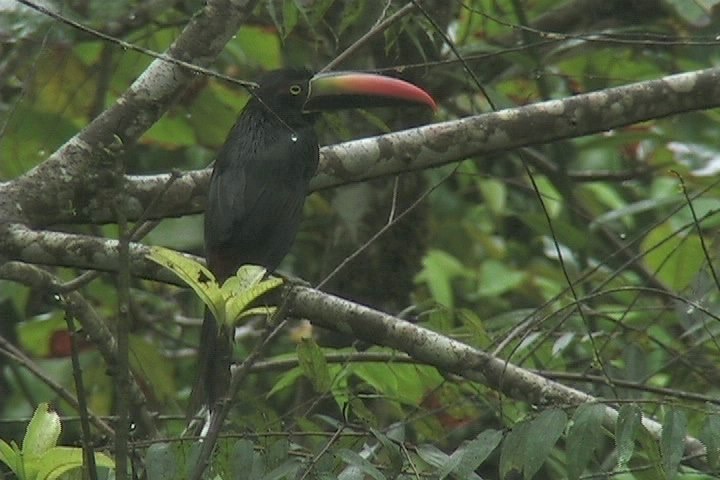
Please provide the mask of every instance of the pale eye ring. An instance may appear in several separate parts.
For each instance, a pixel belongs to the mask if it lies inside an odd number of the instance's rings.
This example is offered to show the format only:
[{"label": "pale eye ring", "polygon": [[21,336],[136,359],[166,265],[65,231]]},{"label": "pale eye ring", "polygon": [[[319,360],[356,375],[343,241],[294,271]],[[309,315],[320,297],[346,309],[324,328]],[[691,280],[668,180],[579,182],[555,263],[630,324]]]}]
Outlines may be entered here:
[{"label": "pale eye ring", "polygon": [[297,85],[291,85],[289,89],[290,94],[295,95],[296,95],[300,94],[302,90],[301,86]]}]

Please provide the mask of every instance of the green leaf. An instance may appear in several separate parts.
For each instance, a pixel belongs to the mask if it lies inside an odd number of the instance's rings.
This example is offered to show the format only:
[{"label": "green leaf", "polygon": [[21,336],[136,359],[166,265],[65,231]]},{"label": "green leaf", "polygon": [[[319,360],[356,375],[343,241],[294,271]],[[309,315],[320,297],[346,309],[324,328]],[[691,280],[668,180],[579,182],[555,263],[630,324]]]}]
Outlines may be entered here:
[{"label": "green leaf", "polygon": [[[83,452],[81,448],[69,447],[54,447],[43,454],[41,458],[37,460],[38,472],[36,478],[40,480],[55,480],[68,471],[82,467],[83,463]],[[114,463],[112,459],[103,453],[97,452],[94,454],[97,467],[114,468]]]},{"label": "green leaf", "polygon": [[404,456],[398,444],[387,435],[372,427],[370,430],[374,437],[383,445],[385,454],[387,454],[390,461],[390,464],[387,469],[387,476],[390,478],[396,478],[402,470],[404,460]]},{"label": "green leaf", "polygon": [[593,454],[603,443],[603,429],[602,424],[606,409],[604,405],[598,404],[585,404],[579,406],[576,410],[572,420],[573,420],[568,432],[567,437],[568,477],[571,479],[578,479],[592,458]]},{"label": "green leaf", "polygon": [[563,196],[555,187],[552,181],[551,181],[544,175],[534,175],[535,184],[536,184],[539,192],[542,196],[545,207],[551,219],[555,219],[559,215],[563,208]]},{"label": "green leaf", "polygon": [[303,377],[303,371],[299,368],[294,368],[287,371],[287,372],[280,376],[279,380],[277,381],[266,395],[267,399],[278,393],[295,384],[299,378]]},{"label": "green leaf", "polygon": [[467,479],[480,478],[474,472],[488,457],[500,443],[503,437],[500,431],[490,429],[482,432],[474,439],[453,453],[445,466],[439,470],[438,475],[441,480],[451,473],[458,478],[463,479]]},{"label": "green leaf", "polygon": [[290,458],[267,474],[262,477],[262,480],[285,480],[292,479],[296,478],[296,473],[300,465],[300,464],[297,460]]},{"label": "green leaf", "polygon": [[484,179],[477,182],[478,187],[483,197],[485,204],[494,215],[501,216],[505,213],[507,196],[507,189],[504,182],[494,179]]},{"label": "green leaf", "polygon": [[636,435],[642,449],[642,454],[647,457],[646,462],[652,469],[650,472],[650,478],[664,479],[666,476],[662,467],[662,459],[657,439],[641,424]]},{"label": "green leaf", "polygon": [[708,416],[707,420],[703,426],[699,438],[706,448],[706,452],[708,463],[712,469],[717,469],[720,464],[720,415],[713,414]]},{"label": "green leaf", "polygon": [[164,115],[141,137],[140,142],[145,144],[158,145],[170,150],[196,145],[197,141],[195,133],[186,116],[172,115]]},{"label": "green leaf", "polygon": [[13,443],[9,444],[4,441],[0,438],[0,461],[7,465],[10,470],[14,472],[19,477],[19,466],[18,461],[22,458],[21,453],[17,446]]},{"label": "green leaf", "polygon": [[335,32],[338,37],[344,33],[346,29],[362,20],[362,16],[365,12],[366,0],[359,0],[361,1],[345,2],[340,21],[340,23]]},{"label": "green leaf", "polygon": [[543,412],[536,418],[529,422],[529,427],[527,432],[525,457],[523,467],[524,478],[527,480],[532,478],[542,466],[554,447],[555,444],[562,434],[567,423],[567,415],[563,410],[557,409],[551,409]]},{"label": "green leaf", "polygon": [[362,397],[357,396],[353,396],[346,401],[342,408],[342,410],[348,418],[351,418],[356,421],[360,422],[366,426],[377,426],[379,422],[377,418],[371,410],[366,405]]},{"label": "green leaf", "polygon": [[277,34],[273,31],[264,27],[258,26],[244,25],[227,45],[227,50],[235,56],[239,63],[246,63],[252,65],[260,65],[266,70],[276,69],[282,67],[282,46]]},{"label": "green leaf", "polygon": [[255,307],[249,308],[241,312],[238,316],[235,323],[236,325],[241,320],[247,317],[255,317],[257,316],[262,317],[269,318],[273,316],[277,310],[277,307],[272,306],[270,307]]},{"label": "green leaf", "polygon": [[29,423],[23,440],[22,453],[24,457],[34,457],[44,455],[47,451],[56,446],[61,430],[61,425],[59,417],[54,411],[50,411],[48,403],[41,403],[35,411]]},{"label": "green leaf", "polygon": [[264,458],[266,468],[275,468],[283,464],[288,459],[290,447],[289,441],[284,438],[275,442],[268,447],[265,453]]},{"label": "green leaf", "polygon": [[530,429],[530,423],[526,420],[513,426],[512,430],[505,436],[502,447],[500,457],[500,478],[519,478],[519,476],[524,470],[527,446],[527,439]]},{"label": "green leaf", "polygon": [[[228,278],[222,286],[222,294],[225,299],[225,319],[227,324],[231,326],[235,326],[238,320],[249,315],[248,313],[244,313],[248,306],[254,302],[260,297],[269,291],[283,284],[283,280],[278,277],[271,277],[264,280],[267,271],[265,268],[255,265],[243,265],[238,270],[235,276]],[[267,312],[270,310],[255,310],[259,312]]]},{"label": "green leaf", "polygon": [[178,466],[180,463],[177,457],[177,453],[170,443],[158,443],[152,445],[147,449],[145,457],[146,472],[148,480],[169,480],[177,478],[178,474]]},{"label": "green leaf", "polygon": [[668,411],[664,419],[660,445],[663,469],[668,479],[672,480],[676,475],[684,452],[688,421],[685,412],[672,407]]},{"label": "green leaf", "polygon": [[450,460],[450,456],[440,450],[432,444],[423,444],[418,446],[416,450],[419,457],[429,465],[439,468],[444,467]]},{"label": "green leaf", "polygon": [[350,466],[358,470],[364,474],[376,480],[385,480],[386,478],[374,465],[354,451],[343,448],[335,452],[338,457]]},{"label": "green leaf", "polygon": [[633,217],[646,212],[664,209],[668,209],[677,204],[682,198],[678,195],[673,195],[668,197],[645,199],[616,208],[596,217],[589,225],[589,230],[594,230],[601,226],[617,221],[622,221],[627,225],[631,225]]},{"label": "green leaf", "polygon": [[711,20],[709,13],[711,9],[708,5],[707,10],[704,10],[701,2],[689,2],[681,0],[666,0],[666,2],[669,6],[673,7],[675,11],[685,22],[690,24],[695,27],[699,27],[707,25]]},{"label": "green leaf", "polygon": [[481,296],[490,297],[498,296],[514,289],[523,283],[527,277],[527,273],[515,270],[504,263],[494,260],[488,260],[482,263],[480,270],[480,278],[479,282],[480,286],[478,292]]},{"label": "green leaf", "polygon": [[642,251],[646,253],[643,261],[652,272],[656,272],[659,279],[675,291],[683,290],[693,281],[704,264],[705,260],[698,236],[694,234],[675,234],[670,222],[665,222],[652,230],[642,241],[641,246]]},{"label": "green leaf", "polygon": [[300,367],[305,375],[312,383],[316,393],[325,393],[330,390],[332,382],[325,357],[322,351],[312,338],[303,338],[297,347],[298,358]]},{"label": "green leaf", "polygon": [[416,282],[421,282],[426,284],[434,300],[440,304],[452,308],[454,304],[454,299],[452,281],[456,278],[469,274],[464,266],[458,259],[446,252],[439,250],[430,250],[423,260],[423,268],[416,278]]},{"label": "green leaf", "polygon": [[203,302],[211,311],[214,317],[223,323],[225,322],[225,315],[224,300],[219,286],[214,276],[207,268],[177,252],[163,247],[151,247],[151,252],[146,256],[151,260],[172,271],[189,286],[193,289]]},{"label": "green leaf", "polygon": [[631,404],[625,404],[620,408],[615,427],[615,436],[616,448],[618,452],[617,468],[623,470],[631,458],[634,450],[635,440],[638,430],[641,426],[642,414],[637,405]]},{"label": "green leaf", "polygon": [[232,447],[232,453],[230,461],[230,465],[235,476],[231,478],[241,478],[249,472],[252,472],[255,459],[254,445],[250,440],[244,439],[239,439]]},{"label": "green leaf", "polygon": [[283,8],[282,15],[283,13],[282,35],[284,40],[288,36],[298,23],[299,15],[299,9],[293,0],[284,0],[283,4]]},{"label": "green leaf", "polygon": [[138,372],[146,379],[148,384],[152,386],[153,391],[160,401],[167,402],[174,398],[177,391],[173,375],[174,367],[174,362],[170,362],[163,356],[155,343],[152,343],[143,337],[131,334],[129,337],[130,353],[130,366],[134,372]]}]

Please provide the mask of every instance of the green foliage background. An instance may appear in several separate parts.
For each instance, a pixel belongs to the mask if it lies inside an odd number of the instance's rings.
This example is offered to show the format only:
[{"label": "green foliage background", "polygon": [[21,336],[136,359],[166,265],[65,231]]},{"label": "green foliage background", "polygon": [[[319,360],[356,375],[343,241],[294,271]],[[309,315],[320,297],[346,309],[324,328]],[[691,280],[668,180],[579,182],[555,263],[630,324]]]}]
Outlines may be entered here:
[{"label": "green foliage background", "polygon": [[[309,327],[299,322],[277,342],[243,388],[213,467],[223,478],[293,478],[306,468],[317,478],[481,478],[568,478],[607,473],[622,478],[715,478],[684,467],[676,474],[684,433],[701,438],[709,448],[708,464],[717,470],[720,426],[717,415],[720,372],[717,335],[720,285],[711,266],[716,265],[720,192],[717,181],[720,129],[717,109],[665,118],[601,134],[482,158],[469,158],[458,164],[311,194],[303,228],[282,269],[316,284],[388,222],[391,211],[402,211],[431,189],[423,201],[340,271],[324,288],[486,350],[611,402],[627,406],[620,415],[633,428],[611,432],[602,427],[598,408],[569,405],[530,405],[404,359],[394,359],[389,350],[315,331],[315,341],[301,340]],[[420,2],[478,78],[491,103],[500,109],[718,65],[717,3],[663,0],[593,2],[544,0],[469,0]],[[34,167],[117,98],[151,61],[150,57],[103,42],[7,1],[0,4],[0,180],[9,181]],[[415,111],[352,112],[325,116],[319,127],[324,144],[488,112],[491,105],[431,23],[416,10],[350,58],[340,67],[398,72],[432,92],[441,106],[435,117]],[[386,3],[374,0],[277,1],[260,2],[250,23],[229,42],[214,69],[250,81],[262,71],[292,64],[320,68],[372,27]],[[168,438],[179,435],[197,362],[193,352],[199,336],[200,303],[189,290],[135,279],[132,286],[131,360]],[[245,91],[218,79],[201,76],[125,158],[130,173],[141,174],[205,168],[248,97]],[[17,342],[45,371],[72,391],[71,365],[63,341],[66,321],[51,297],[4,280],[0,285],[2,335]],[[158,2],[81,0],[66,3],[62,13],[97,29],[154,51],[164,51],[201,3],[196,1]],[[32,375],[3,358],[0,409],[2,439],[20,439],[36,403],[50,400],[64,415],[76,414]],[[113,413],[113,379],[92,345],[84,345],[81,356],[89,406],[100,415]],[[203,248],[200,217],[165,219],[143,242],[200,254]],[[180,479],[196,445],[190,440],[159,445],[137,444],[150,472],[170,459]],[[114,322],[117,301],[113,276],[102,276],[81,289],[105,320]],[[665,422],[667,435],[656,445],[634,420],[640,412]],[[114,237],[115,226],[68,226],[71,230]],[[236,358],[245,358],[257,337],[250,331],[236,345]],[[77,442],[79,427],[70,420],[60,441]],[[80,272],[56,268],[54,273],[69,281]]]}]

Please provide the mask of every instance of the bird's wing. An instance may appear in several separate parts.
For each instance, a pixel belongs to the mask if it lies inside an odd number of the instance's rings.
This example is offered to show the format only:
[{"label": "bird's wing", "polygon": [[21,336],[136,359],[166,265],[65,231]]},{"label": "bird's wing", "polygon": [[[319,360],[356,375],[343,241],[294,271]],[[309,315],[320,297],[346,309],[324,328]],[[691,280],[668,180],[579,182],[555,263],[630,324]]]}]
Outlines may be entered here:
[{"label": "bird's wing", "polygon": [[[316,168],[318,155],[316,142],[294,142],[277,139],[260,148],[250,148],[252,144],[244,146],[242,155],[239,150],[230,146],[221,152],[211,186],[206,214],[206,247],[209,259],[216,255],[223,257],[225,251],[233,257],[223,259],[223,263],[230,263],[234,269],[244,263],[256,263],[273,270],[286,254],[294,239],[299,223],[308,183]],[[237,155],[233,162],[222,155]],[[213,228],[212,234],[208,232],[207,228]]]}]

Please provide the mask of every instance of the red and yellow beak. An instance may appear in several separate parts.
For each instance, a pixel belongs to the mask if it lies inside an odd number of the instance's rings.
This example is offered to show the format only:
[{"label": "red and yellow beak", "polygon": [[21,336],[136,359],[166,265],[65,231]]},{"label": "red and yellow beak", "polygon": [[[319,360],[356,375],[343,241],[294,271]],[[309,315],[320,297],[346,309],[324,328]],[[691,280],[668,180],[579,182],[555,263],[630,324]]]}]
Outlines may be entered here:
[{"label": "red and yellow beak", "polygon": [[317,74],[310,79],[308,96],[303,109],[309,112],[316,111],[344,109],[349,108],[382,107],[404,105],[424,105],[437,109],[436,103],[428,93],[413,84],[394,78],[380,75],[354,72],[333,72]]}]

